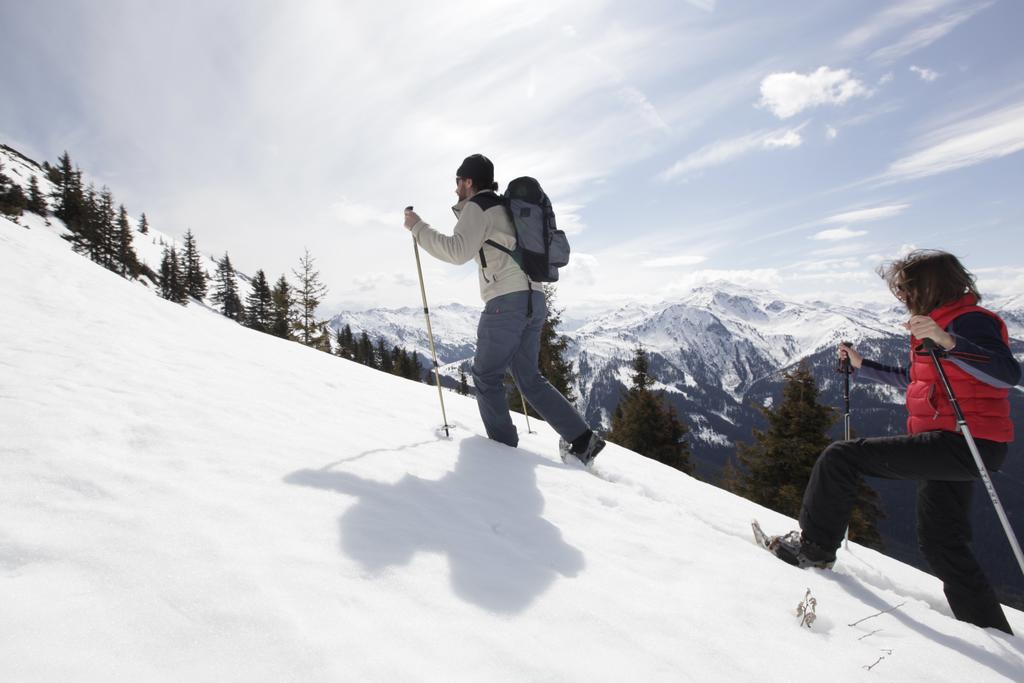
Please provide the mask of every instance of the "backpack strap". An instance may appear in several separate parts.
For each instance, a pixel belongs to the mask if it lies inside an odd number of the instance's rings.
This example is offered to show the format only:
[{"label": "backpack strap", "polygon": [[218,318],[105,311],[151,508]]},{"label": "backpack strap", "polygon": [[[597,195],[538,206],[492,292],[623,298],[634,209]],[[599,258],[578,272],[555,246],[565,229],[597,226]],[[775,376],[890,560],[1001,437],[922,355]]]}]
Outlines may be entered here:
[{"label": "backpack strap", "polygon": [[[503,204],[514,229],[515,222],[508,204],[496,193],[492,191],[486,191],[475,194],[469,201],[476,204],[484,211]],[[521,256],[516,250],[512,250],[488,238],[484,243],[491,246],[508,255],[522,268]],[[528,287],[528,296],[527,317],[533,316],[532,300],[532,283],[527,275]],[[481,266],[486,268],[487,264],[482,246],[479,252]]]},{"label": "backpack strap", "polygon": [[484,191],[476,194],[468,200],[478,205],[484,211],[502,204],[502,199],[493,191]]},{"label": "backpack strap", "polygon": [[[485,212],[490,209],[503,203],[502,198],[493,191],[484,191],[476,194],[468,200],[479,206]],[[482,267],[486,268],[487,264],[482,247],[479,251],[480,260]],[[488,239],[485,243],[496,247],[504,251],[508,251]]]}]

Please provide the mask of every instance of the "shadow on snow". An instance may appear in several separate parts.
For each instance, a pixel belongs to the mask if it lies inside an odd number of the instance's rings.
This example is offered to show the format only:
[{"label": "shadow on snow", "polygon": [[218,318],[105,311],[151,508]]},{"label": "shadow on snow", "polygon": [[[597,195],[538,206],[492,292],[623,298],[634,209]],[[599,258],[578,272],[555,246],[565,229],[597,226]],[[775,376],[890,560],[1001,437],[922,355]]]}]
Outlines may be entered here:
[{"label": "shadow on snow", "polygon": [[509,451],[480,436],[463,439],[455,469],[436,481],[407,475],[394,484],[377,482],[330,469],[299,470],[284,477],[286,483],[337,492],[360,499],[339,520],[341,550],[372,573],[409,563],[417,552],[445,554],[450,564],[452,590],[460,599],[498,613],[520,613],[548,589],[558,576],[575,577],[586,565],[581,551],[565,542],[559,529],[543,518],[544,501],[536,482],[535,467],[551,464],[539,457],[522,451]]}]

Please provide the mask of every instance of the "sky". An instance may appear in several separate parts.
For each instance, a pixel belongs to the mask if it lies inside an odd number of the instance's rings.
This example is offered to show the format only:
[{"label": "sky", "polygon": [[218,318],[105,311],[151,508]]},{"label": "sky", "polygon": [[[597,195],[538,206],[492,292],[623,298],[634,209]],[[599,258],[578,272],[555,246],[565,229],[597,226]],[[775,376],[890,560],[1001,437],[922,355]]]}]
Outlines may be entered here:
[{"label": "sky", "polygon": [[[796,521],[610,443],[588,471],[558,459],[556,432],[538,420],[516,450],[485,438],[474,399],[444,392],[451,438],[441,437],[437,390],[237,325],[207,306],[177,306],[79,256],[39,216],[25,215],[19,226],[0,216],[0,292],[0,314],[35,334],[0,333],[0,435],[0,679],[7,681],[632,681],[863,681],[869,672],[885,681],[1024,681],[1024,643],[1014,637],[954,620],[938,579],[853,542],[839,549],[834,571],[799,570],[755,546],[749,521],[756,517],[768,533],[787,533]],[[816,600],[815,620],[805,628],[793,609],[809,596]],[[1011,628],[1024,633],[1024,612],[1006,608]]]},{"label": "sky", "polygon": [[[329,290],[322,311],[420,304],[412,242],[402,225],[402,208],[410,204],[439,231],[453,228],[454,172],[465,155],[481,152],[493,159],[499,184],[522,174],[537,177],[548,192],[574,251],[557,290],[560,303],[576,314],[633,300],[659,302],[716,279],[773,290],[795,299],[889,301],[875,267],[916,247],[954,251],[978,276],[983,294],[1024,293],[1024,201],[1018,188],[1024,173],[1024,52],[1018,36],[1024,5],[1011,0],[905,0],[894,2],[641,1],[418,3],[227,1],[179,4],[111,1],[27,3],[1,0],[0,140],[39,160],[55,161],[64,149],[97,185],[107,184],[135,217],[144,210],[155,228],[176,236],[191,228],[204,252],[228,253],[238,269],[289,274],[308,248]],[[431,304],[480,302],[474,265],[455,267],[426,258],[422,268]]]}]

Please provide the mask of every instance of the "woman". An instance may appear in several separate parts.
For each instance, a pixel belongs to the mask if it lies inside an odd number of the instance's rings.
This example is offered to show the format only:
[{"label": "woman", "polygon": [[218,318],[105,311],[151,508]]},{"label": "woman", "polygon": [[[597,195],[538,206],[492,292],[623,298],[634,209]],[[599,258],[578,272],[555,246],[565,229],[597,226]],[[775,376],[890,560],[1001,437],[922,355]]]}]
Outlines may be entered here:
[{"label": "woman", "polygon": [[922,249],[878,269],[894,295],[905,304],[911,316],[904,326],[910,333],[910,368],[885,366],[865,358],[849,345],[840,345],[837,355],[850,361],[858,381],[880,382],[906,389],[908,435],[870,438],[832,443],[817,460],[804,495],[800,518],[801,531],[774,538],[771,548],[778,557],[797,566],[830,568],[847,526],[861,476],[918,480],[917,517],[919,545],[934,572],[943,582],[945,594],[956,619],[1013,633],[994,592],[972,553],[969,514],[977,467],[963,435],[957,432],[955,415],[923,341],[931,338],[944,352],[943,366],[987,469],[999,470],[1014,436],[1007,391],[1021,379],[1021,368],[1009,350],[1006,325],[998,315],[981,307],[975,279],[952,254]]}]

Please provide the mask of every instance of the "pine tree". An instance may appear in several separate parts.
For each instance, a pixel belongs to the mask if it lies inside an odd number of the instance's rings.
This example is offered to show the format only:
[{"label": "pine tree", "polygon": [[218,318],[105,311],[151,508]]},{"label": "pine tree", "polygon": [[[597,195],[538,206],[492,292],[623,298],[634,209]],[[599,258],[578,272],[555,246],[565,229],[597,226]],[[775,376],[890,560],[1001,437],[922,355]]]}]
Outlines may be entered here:
[{"label": "pine tree", "polygon": [[70,234],[67,238],[71,241],[73,250],[94,260],[98,260],[100,240],[97,227],[97,218],[98,210],[96,193],[94,187],[90,185],[86,190],[82,189],[79,172],[73,172],[69,187],[64,193],[67,204],[60,208],[60,212],[55,212],[56,216],[65,222]]},{"label": "pine tree", "polygon": [[419,358],[419,354],[414,351],[409,353],[410,359],[410,378],[418,382],[424,382],[425,378],[424,368]]},{"label": "pine tree", "polygon": [[149,233],[149,224],[145,213],[142,213],[139,220],[138,229],[138,233],[145,235]]},{"label": "pine tree", "polygon": [[187,306],[188,299],[184,286],[184,279],[176,249],[165,246],[160,269],[160,296],[166,299]]},{"label": "pine tree", "polygon": [[638,346],[633,353],[631,385],[613,413],[611,430],[606,437],[613,442],[686,473],[692,473],[689,445],[685,438],[689,430],[679,419],[672,407],[666,404],[662,392],[655,392],[651,390],[655,380],[651,375],[646,351]]},{"label": "pine tree", "polygon": [[468,382],[467,377],[464,370],[460,369],[460,375],[458,387],[457,392],[462,395],[469,395],[469,386]]},{"label": "pine tree", "polygon": [[67,151],[59,159],[59,167],[54,167],[51,171],[51,178],[55,186],[53,197],[56,203],[54,215],[65,222],[70,230],[74,231],[77,226],[73,226],[74,219],[78,217],[81,207],[82,192],[80,174],[76,174]]},{"label": "pine tree", "polygon": [[372,368],[379,369],[376,360],[373,345],[365,329],[360,336],[356,346],[356,361]]},{"label": "pine tree", "polygon": [[410,365],[410,360],[405,349],[396,345],[392,350],[392,356],[394,364],[394,374],[404,378],[409,379],[411,374]]},{"label": "pine tree", "polygon": [[248,327],[266,333],[271,333],[274,325],[274,302],[272,293],[264,271],[260,268],[251,282],[251,290],[246,298],[244,324]]},{"label": "pine tree", "polygon": [[[803,494],[810,477],[811,470],[819,455],[831,443],[827,432],[838,416],[835,410],[818,402],[819,391],[813,376],[805,363],[786,373],[782,400],[777,408],[759,407],[768,422],[767,431],[753,430],[754,443],[737,445],[737,458],[741,467],[731,466],[722,482],[733,492],[788,516],[799,518]],[[862,482],[850,527],[850,539],[877,547],[881,542],[876,524],[882,515],[876,494]]]},{"label": "pine tree", "polygon": [[114,206],[114,198],[109,187],[104,186],[99,195],[94,218],[94,227],[93,233],[96,237],[97,242],[92,256],[93,260],[114,272],[120,272],[120,267],[118,261],[119,248],[117,242],[116,212]]},{"label": "pine tree", "polygon": [[573,363],[564,359],[568,344],[568,339],[558,333],[558,328],[561,324],[561,310],[555,306],[556,291],[554,285],[546,284],[543,287],[547,308],[547,314],[542,328],[540,340],[539,366],[542,374],[550,384],[571,402],[576,401],[572,386],[575,379]]},{"label": "pine tree", "polygon": [[314,342],[313,347],[324,352],[329,354],[333,353],[332,344],[332,336],[329,321],[321,321],[319,330],[314,338]]},{"label": "pine tree", "polygon": [[306,345],[316,346],[323,329],[322,322],[316,319],[315,314],[327,291],[327,287],[321,283],[319,272],[314,269],[315,261],[307,249],[304,255],[300,260],[300,267],[298,271],[293,270],[294,275],[297,279],[298,283],[295,289],[294,304],[295,315],[294,328],[299,341]]},{"label": "pine tree", "polygon": [[291,311],[293,307],[292,294],[292,289],[285,276],[281,275],[271,293],[273,305],[272,322],[270,333],[276,336],[286,339],[293,339],[291,332]]},{"label": "pine tree", "polygon": [[8,216],[14,218],[20,217],[28,204],[28,200],[25,196],[20,186],[8,178],[3,172],[2,164],[0,164],[0,213]]},{"label": "pine tree", "polygon": [[337,347],[336,352],[339,357],[351,360],[355,360],[355,345],[354,336],[350,325],[346,324],[341,328],[337,330]]},{"label": "pine tree", "polygon": [[216,288],[211,300],[220,308],[223,315],[237,321],[241,321],[244,313],[244,309],[238,294],[236,276],[226,251],[223,259],[217,262]]},{"label": "pine tree", "polygon": [[201,301],[206,297],[208,287],[207,283],[208,277],[202,264],[202,258],[190,228],[185,235],[181,259],[184,271],[185,285],[189,295],[193,298]]},{"label": "pine tree", "polygon": [[37,177],[32,175],[30,181],[28,202],[26,208],[31,212],[44,218],[49,215],[49,211],[46,200],[40,189]]},{"label": "pine tree", "polygon": [[117,249],[116,259],[119,271],[122,276],[129,279],[134,279],[138,277],[141,267],[133,245],[133,236],[127,212],[124,205],[120,205],[115,231],[115,241]]},{"label": "pine tree", "polygon": [[378,339],[376,347],[377,366],[382,372],[393,373],[393,359],[386,346],[383,337]]}]

